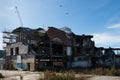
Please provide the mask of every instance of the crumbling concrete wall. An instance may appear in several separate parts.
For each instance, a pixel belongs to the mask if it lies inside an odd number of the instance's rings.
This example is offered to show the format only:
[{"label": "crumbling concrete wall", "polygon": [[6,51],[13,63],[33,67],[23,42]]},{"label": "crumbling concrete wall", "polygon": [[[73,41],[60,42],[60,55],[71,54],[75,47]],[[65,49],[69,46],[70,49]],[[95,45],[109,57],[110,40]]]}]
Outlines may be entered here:
[{"label": "crumbling concrete wall", "polygon": [[[23,66],[22,70],[26,70],[35,71],[35,58],[33,57],[34,58],[30,58],[22,59],[22,63],[21,63]],[[18,69],[17,60],[15,59],[16,60],[11,60],[12,67],[10,68],[14,69]]]},{"label": "crumbling concrete wall", "polygon": [[26,70],[35,71],[35,58],[29,58],[27,59],[23,59],[22,62],[24,65],[24,69]]},{"label": "crumbling concrete wall", "polygon": [[[23,42],[19,42],[9,45],[6,46],[6,56],[11,56],[11,48],[13,48],[13,55],[20,54],[27,54],[28,52],[28,45],[25,45],[21,43]],[[16,47],[20,48],[18,49],[18,53],[16,53],[15,49]]]}]

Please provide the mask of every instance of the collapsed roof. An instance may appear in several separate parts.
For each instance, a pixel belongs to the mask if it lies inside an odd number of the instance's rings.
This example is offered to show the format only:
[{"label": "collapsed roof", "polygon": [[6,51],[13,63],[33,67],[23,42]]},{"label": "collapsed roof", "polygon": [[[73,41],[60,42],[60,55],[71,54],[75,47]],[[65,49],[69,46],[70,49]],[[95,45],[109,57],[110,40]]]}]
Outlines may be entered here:
[{"label": "collapsed roof", "polygon": [[47,32],[47,33],[49,37],[51,42],[56,43],[67,45],[71,45],[71,43],[67,36],[65,32],[58,29],[57,28],[49,27],[48,31]]},{"label": "collapsed roof", "polygon": [[22,36],[30,37],[34,38],[36,36],[36,32],[38,36],[36,37],[41,37],[45,36],[46,33],[47,37],[49,37],[49,41],[56,44],[69,45],[71,45],[71,42],[68,37],[66,32],[62,30],[52,27],[48,27],[48,28],[49,29],[45,30],[42,28],[33,29],[24,27],[20,27],[15,29],[11,32],[14,34],[21,35],[22,32]]}]

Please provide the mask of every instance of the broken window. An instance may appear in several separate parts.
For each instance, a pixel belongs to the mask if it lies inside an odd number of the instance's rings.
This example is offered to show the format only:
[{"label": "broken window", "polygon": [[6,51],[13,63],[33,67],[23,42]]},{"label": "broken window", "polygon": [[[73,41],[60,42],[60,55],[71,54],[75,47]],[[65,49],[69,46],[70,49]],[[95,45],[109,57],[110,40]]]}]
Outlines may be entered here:
[{"label": "broken window", "polygon": [[11,53],[9,54],[13,55],[13,48],[11,48]]},{"label": "broken window", "polygon": [[55,55],[59,56],[63,55],[63,46],[59,44],[52,44],[53,55]]},{"label": "broken window", "polygon": [[82,46],[85,47],[89,44],[88,43],[86,40],[83,40],[83,42]]},{"label": "broken window", "polygon": [[15,54],[19,54],[19,47],[16,47],[15,50]]},{"label": "broken window", "polygon": [[29,70],[30,70],[30,63],[25,64],[27,65],[26,69]]}]

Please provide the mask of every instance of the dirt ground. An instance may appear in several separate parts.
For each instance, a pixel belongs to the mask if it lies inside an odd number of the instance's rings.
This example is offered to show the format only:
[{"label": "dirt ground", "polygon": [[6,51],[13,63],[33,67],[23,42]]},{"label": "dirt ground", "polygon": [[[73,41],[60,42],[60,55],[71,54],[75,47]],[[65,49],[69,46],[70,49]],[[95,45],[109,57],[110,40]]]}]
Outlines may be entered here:
[{"label": "dirt ground", "polygon": [[120,77],[108,76],[94,76],[88,79],[89,80],[120,80]]},{"label": "dirt ground", "polygon": [[[44,75],[43,72],[36,72],[22,71],[12,71],[4,70],[0,70],[0,74],[1,72],[4,77],[5,75],[5,78],[4,79],[0,79],[1,80],[37,80],[44,79]],[[118,76],[102,76],[94,75],[90,75],[76,74],[75,77],[79,80],[120,80],[120,77]]]},{"label": "dirt ground", "polygon": [[5,77],[4,80],[35,80],[44,79],[44,75],[43,72],[36,72],[22,71],[12,71],[4,70],[0,70],[0,74],[1,72],[4,77]]},{"label": "dirt ground", "polygon": [[86,75],[80,74],[76,74],[75,77],[79,80],[120,80],[120,77],[119,76],[115,77],[117,76],[104,76],[98,75],[100,76],[96,75]]}]

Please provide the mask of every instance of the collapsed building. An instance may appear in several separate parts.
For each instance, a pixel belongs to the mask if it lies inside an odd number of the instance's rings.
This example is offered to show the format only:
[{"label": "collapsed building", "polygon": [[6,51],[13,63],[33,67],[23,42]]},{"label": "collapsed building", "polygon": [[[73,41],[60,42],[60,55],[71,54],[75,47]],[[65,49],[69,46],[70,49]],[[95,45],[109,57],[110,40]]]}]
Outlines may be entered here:
[{"label": "collapsed building", "polygon": [[77,35],[72,32],[71,29],[65,27],[60,29],[52,27],[48,27],[47,29],[40,28],[36,29],[34,29],[23,27],[19,27],[10,32],[4,31],[3,40],[5,41],[3,41],[6,45],[5,49],[6,53],[5,60],[5,68],[8,69],[18,69],[34,71],[46,69],[66,69],[80,67],[84,68],[88,67],[99,66],[111,66],[115,64],[115,62],[120,62],[119,56],[116,57],[114,52],[113,49],[109,48],[108,49],[100,48],[95,47],[95,45],[94,41],[92,41],[93,36],[91,35]]}]

